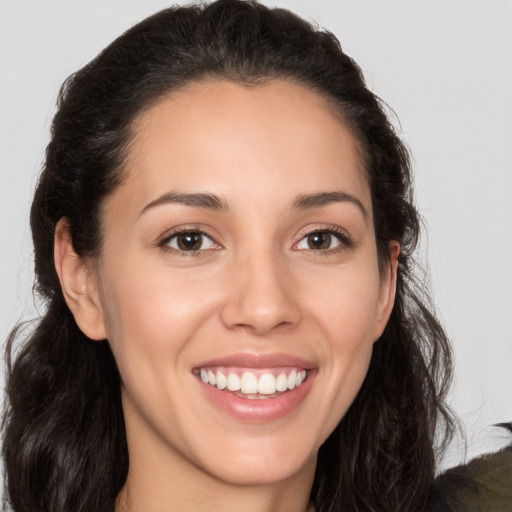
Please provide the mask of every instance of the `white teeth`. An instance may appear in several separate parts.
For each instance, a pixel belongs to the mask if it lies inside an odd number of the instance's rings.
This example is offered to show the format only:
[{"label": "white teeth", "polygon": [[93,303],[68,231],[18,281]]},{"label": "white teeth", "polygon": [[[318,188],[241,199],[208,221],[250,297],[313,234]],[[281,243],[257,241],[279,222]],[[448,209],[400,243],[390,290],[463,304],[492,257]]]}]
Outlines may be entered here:
[{"label": "white teeth", "polygon": [[247,394],[254,393],[258,393],[258,379],[253,373],[249,372],[244,372],[241,379],[241,392]]},{"label": "white teeth", "polygon": [[296,371],[294,370],[289,374],[288,379],[288,389],[293,390],[296,386]]},{"label": "white teeth", "polygon": [[276,378],[272,374],[266,373],[261,375],[258,381],[258,393],[268,395],[272,394],[276,392]]},{"label": "white teeth", "polygon": [[239,376],[233,373],[230,373],[227,378],[227,389],[230,391],[236,391],[240,390],[241,386],[241,380]]},{"label": "white teeth", "polygon": [[276,380],[276,390],[280,392],[286,391],[288,388],[288,378],[286,374],[284,373],[280,373]]},{"label": "white teeth", "polygon": [[277,377],[272,373],[269,372],[261,374],[259,378],[252,371],[244,371],[241,377],[236,373],[231,372],[226,375],[222,370],[213,371],[201,368],[199,373],[201,381],[216,387],[220,390],[226,389],[233,392],[240,391],[244,394],[251,395],[272,395],[278,392],[283,392],[294,389],[302,384],[307,376],[307,370],[291,370],[289,374],[283,371]]},{"label": "white teeth", "polygon": [[218,389],[222,390],[226,388],[227,386],[227,379],[225,375],[219,370],[216,373],[216,384],[218,388]]}]

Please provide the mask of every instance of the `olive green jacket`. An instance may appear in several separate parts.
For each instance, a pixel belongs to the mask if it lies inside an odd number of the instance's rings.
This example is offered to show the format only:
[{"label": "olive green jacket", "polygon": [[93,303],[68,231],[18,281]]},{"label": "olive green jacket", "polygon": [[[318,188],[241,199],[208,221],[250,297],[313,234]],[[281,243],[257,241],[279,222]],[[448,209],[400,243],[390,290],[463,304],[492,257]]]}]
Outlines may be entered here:
[{"label": "olive green jacket", "polygon": [[[437,477],[433,489],[429,505],[428,512],[512,512],[512,444],[498,452],[482,456],[471,461],[467,464],[450,469]],[[499,424],[512,431],[512,424]]]}]

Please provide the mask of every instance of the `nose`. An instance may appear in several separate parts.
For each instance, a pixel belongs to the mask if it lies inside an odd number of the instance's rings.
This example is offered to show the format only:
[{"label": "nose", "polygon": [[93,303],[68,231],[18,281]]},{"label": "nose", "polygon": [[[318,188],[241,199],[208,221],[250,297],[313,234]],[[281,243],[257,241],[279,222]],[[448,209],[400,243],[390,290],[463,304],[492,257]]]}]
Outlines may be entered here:
[{"label": "nose", "polygon": [[227,296],[221,308],[221,318],[224,325],[229,329],[246,330],[257,336],[264,336],[278,329],[292,328],[300,322],[302,314],[297,294],[297,288],[294,284],[291,274],[285,263],[280,264],[275,257],[265,257],[254,255],[249,258],[241,258],[230,273]]}]

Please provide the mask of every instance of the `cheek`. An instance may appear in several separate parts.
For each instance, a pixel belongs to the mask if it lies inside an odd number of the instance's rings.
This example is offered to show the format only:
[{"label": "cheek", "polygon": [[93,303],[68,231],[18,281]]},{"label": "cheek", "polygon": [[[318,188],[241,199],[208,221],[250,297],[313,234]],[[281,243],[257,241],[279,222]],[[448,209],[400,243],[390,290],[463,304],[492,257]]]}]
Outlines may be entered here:
[{"label": "cheek", "polygon": [[324,282],[324,287],[317,287],[311,295],[310,303],[313,314],[319,321],[326,332],[333,350],[347,351],[356,350],[362,344],[372,344],[377,317],[380,287],[380,278],[376,265],[363,265],[359,268],[355,267],[337,273],[332,272]]},{"label": "cheek", "polygon": [[[211,301],[202,282],[193,277],[170,272],[164,272],[138,262],[122,264],[108,270],[109,279],[103,286],[102,301],[108,338],[122,374],[125,367],[130,373],[140,372],[152,365],[161,365],[174,366],[177,362],[176,355],[186,348],[187,342],[206,320],[211,309]],[[131,270],[123,273],[123,267]]]},{"label": "cheek", "polygon": [[366,375],[372,354],[379,293],[379,278],[378,269],[373,270],[373,266],[366,266],[360,273],[354,267],[351,272],[332,276],[328,286],[323,290],[316,290],[311,299],[311,314],[317,321],[322,333],[323,342],[317,341],[317,349],[323,353],[324,366],[318,377],[321,381],[325,394],[324,406],[329,419],[325,425],[324,436],[329,435],[344,415],[357,395]]}]

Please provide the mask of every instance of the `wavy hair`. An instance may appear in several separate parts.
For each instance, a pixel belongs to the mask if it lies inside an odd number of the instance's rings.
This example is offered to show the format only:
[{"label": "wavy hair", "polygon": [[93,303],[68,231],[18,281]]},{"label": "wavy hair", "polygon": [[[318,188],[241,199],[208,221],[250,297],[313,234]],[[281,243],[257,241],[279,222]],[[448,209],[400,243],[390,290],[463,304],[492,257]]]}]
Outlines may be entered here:
[{"label": "wavy hair", "polygon": [[[435,473],[436,449],[442,450],[454,429],[454,420],[444,400],[452,371],[450,346],[421,279],[415,278],[413,256],[421,226],[413,201],[409,153],[388,119],[384,103],[366,87],[360,67],[344,53],[335,35],[319,29],[286,10],[270,9],[253,1],[221,0],[205,6],[171,7],[144,20],[120,36],[87,65],[67,79],[61,89],[43,170],[35,193],[30,216],[35,253],[36,291],[45,303],[45,314],[27,337],[14,330],[7,345],[8,381],[3,427],[7,501],[16,512],[113,512],[117,496],[125,481],[129,463],[120,392],[120,377],[107,340],[95,343],[82,334],[64,300],[53,262],[54,231],[59,218],[68,218],[74,251],[81,257],[97,255],[101,245],[100,206],[123,180],[123,164],[129,147],[134,119],[162,96],[192,82],[221,79],[254,86],[277,78],[295,82],[324,96],[355,135],[363,158],[372,198],[375,234],[381,264],[387,259],[390,240],[401,242],[396,300],[387,328],[374,347],[368,374],[358,395],[339,425],[321,447],[311,496],[316,512],[341,511],[423,511]],[[13,357],[17,338],[25,338]]]}]

